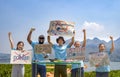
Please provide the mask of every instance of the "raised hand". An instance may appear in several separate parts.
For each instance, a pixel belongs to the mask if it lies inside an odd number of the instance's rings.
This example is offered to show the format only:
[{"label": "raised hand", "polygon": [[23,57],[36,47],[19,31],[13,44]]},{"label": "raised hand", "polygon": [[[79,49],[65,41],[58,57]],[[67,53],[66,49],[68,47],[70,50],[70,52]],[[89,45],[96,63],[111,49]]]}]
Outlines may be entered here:
[{"label": "raised hand", "polygon": [[74,29],[73,34],[75,37],[75,31]]},{"label": "raised hand", "polygon": [[27,41],[28,41],[30,45],[32,41],[31,38],[32,32],[35,31],[35,28],[31,28],[29,33],[27,37]]},{"label": "raised hand", "polygon": [[114,46],[114,41],[112,36],[110,36],[111,41],[112,41],[110,50],[111,54],[113,52],[115,47]]},{"label": "raised hand", "polygon": [[113,38],[114,37],[110,36],[110,39],[113,40]]},{"label": "raised hand", "polygon": [[86,32],[85,28],[84,30],[83,28],[83,32]]},{"label": "raised hand", "polygon": [[11,49],[15,48],[14,47],[14,45],[12,37],[12,33],[10,31],[8,34],[9,42],[10,40]]},{"label": "raised hand", "polygon": [[31,30],[32,32],[35,31],[35,28],[31,28],[30,32]]},{"label": "raised hand", "polygon": [[8,36],[11,36],[12,33],[10,32],[9,31]]}]

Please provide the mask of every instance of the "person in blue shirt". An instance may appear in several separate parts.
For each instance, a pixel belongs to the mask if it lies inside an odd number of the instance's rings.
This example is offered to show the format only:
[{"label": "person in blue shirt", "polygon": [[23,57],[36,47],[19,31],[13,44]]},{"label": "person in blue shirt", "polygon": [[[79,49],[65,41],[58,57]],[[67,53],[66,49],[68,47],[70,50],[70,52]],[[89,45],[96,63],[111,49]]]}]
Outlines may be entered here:
[{"label": "person in blue shirt", "polygon": [[[95,65],[96,69],[96,77],[109,77],[110,67],[110,65],[103,65],[97,64]],[[105,46],[103,43],[99,44],[99,52],[102,53],[107,53],[109,56],[114,50],[114,43],[113,38],[114,37],[110,36],[111,42],[112,42],[110,51],[108,52],[106,51]]]},{"label": "person in blue shirt", "polygon": [[[31,28],[31,29],[28,35],[27,40],[32,47],[33,49],[33,56],[32,63],[33,61],[32,66],[32,77],[37,77],[35,76],[40,75],[40,77],[46,77],[46,65],[44,64],[37,64],[33,62],[35,62],[44,61],[46,57],[44,54],[36,54],[34,50],[35,46],[35,45],[40,44],[44,44],[45,39],[44,35],[40,35],[38,38],[38,42],[33,42],[31,39],[32,32],[35,31],[35,28]],[[36,68],[37,68],[37,69],[36,70]]]},{"label": "person in blue shirt", "polygon": [[[12,67],[12,72],[11,77],[24,77],[24,72],[25,68],[24,70],[24,64],[13,64]],[[9,31],[8,35],[10,43],[11,49],[14,50],[20,50],[18,51],[24,52],[23,47],[24,49],[24,42],[23,41],[19,41],[17,44],[17,48],[14,48],[14,43],[12,39],[12,33],[10,32]]]},{"label": "person in blue shirt", "polygon": [[[65,45],[65,41],[63,37],[61,36],[59,36],[56,40],[57,44],[52,44],[51,40],[50,42],[50,37],[48,34],[48,43],[51,44],[51,45],[55,52],[55,58],[61,60],[66,60],[67,55],[66,50],[66,49],[71,47],[74,42],[74,36],[72,37],[72,41],[67,45]],[[54,77],[61,77],[59,76],[63,77],[67,77],[67,73],[66,69],[67,69],[66,65],[62,65],[56,64],[55,67],[54,73]]]},{"label": "person in blue shirt", "polygon": [[[83,60],[78,60],[80,62],[81,65],[80,66],[78,64],[72,64],[71,77],[78,77],[78,73],[80,73],[80,77],[84,77],[84,63],[83,63]],[[84,33],[84,40],[83,41],[82,47],[79,41],[75,41],[74,46],[75,46],[75,48],[80,48],[81,51],[80,52],[84,52],[85,53],[85,47],[86,47],[86,30],[85,29],[83,29],[83,33]],[[80,70],[80,72],[77,71]],[[80,72],[81,72],[81,73]]]}]

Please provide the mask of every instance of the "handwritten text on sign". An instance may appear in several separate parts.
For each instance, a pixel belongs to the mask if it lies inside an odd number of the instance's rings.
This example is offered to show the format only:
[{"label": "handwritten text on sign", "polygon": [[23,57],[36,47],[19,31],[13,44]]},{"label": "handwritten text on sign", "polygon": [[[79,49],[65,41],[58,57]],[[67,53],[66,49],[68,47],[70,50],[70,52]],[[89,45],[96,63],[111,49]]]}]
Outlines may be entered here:
[{"label": "handwritten text on sign", "polygon": [[35,45],[35,49],[34,47],[35,53],[39,54],[42,53],[51,53],[51,49],[52,51],[51,46],[50,44],[39,44]]},{"label": "handwritten text on sign", "polygon": [[68,48],[67,51],[67,59],[80,60],[84,60],[85,58],[85,51],[82,51],[85,49],[79,48]]},{"label": "handwritten text on sign", "polygon": [[110,64],[108,54],[104,52],[92,52],[94,53],[90,53],[89,56],[89,61],[91,66],[94,66],[99,64],[100,65],[109,65]]},{"label": "handwritten text on sign", "polygon": [[68,22],[59,20],[55,20],[57,21],[52,21],[50,22],[50,26],[48,32],[49,35],[54,35],[52,36],[57,35],[63,35],[72,36],[74,32],[74,25],[76,25],[72,22]]},{"label": "handwritten text on sign", "polygon": [[11,50],[11,58],[10,63],[13,64],[31,64],[31,58],[32,60],[31,52],[30,51],[26,51],[22,52],[17,50]]}]

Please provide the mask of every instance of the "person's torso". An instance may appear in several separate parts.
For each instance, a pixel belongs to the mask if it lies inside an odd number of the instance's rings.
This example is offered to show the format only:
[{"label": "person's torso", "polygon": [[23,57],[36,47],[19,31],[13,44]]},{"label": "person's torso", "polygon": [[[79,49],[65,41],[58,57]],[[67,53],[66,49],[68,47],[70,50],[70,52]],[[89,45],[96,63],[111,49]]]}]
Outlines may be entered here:
[{"label": "person's torso", "polygon": [[[84,63],[83,60],[79,60],[77,61],[81,64],[72,64],[72,69],[83,67],[84,67]],[[85,47],[80,47],[79,52],[84,52],[85,53]],[[85,55],[86,54],[84,54],[84,55]]]},{"label": "person's torso", "polygon": [[[110,65],[101,65],[97,67],[96,68],[96,72],[110,72]],[[99,52],[102,53],[103,53],[107,55],[109,59],[110,52],[106,51],[103,52]]]},{"label": "person's torso", "polygon": [[[40,61],[44,61],[45,59],[43,54],[36,54],[34,49],[37,44],[40,44],[37,42],[32,42],[31,45],[33,49],[32,55],[33,57],[32,58],[33,62],[34,60],[40,62]],[[44,64],[42,64],[42,65],[46,65]],[[40,64],[40,65],[41,65],[41,64]]]},{"label": "person's torso", "polygon": [[54,44],[53,48],[55,52],[55,58],[63,60],[65,60],[67,56],[66,49],[69,47],[66,45],[61,45],[63,46],[55,45]]}]

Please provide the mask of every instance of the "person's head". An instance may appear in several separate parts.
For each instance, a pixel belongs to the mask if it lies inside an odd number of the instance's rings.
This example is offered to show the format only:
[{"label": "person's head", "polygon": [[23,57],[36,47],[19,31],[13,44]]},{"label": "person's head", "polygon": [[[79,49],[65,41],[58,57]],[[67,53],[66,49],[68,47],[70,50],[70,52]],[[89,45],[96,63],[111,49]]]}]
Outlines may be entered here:
[{"label": "person's head", "polygon": [[23,41],[19,41],[17,44],[17,50],[23,50],[24,46],[24,42]]},{"label": "person's head", "polygon": [[57,38],[56,41],[59,45],[63,45],[65,42],[64,38],[61,36]]},{"label": "person's head", "polygon": [[99,51],[104,51],[105,50],[105,46],[102,42],[100,45],[99,43]]},{"label": "person's head", "polygon": [[79,41],[75,41],[74,46],[76,47],[80,47],[81,45]]},{"label": "person's head", "polygon": [[40,35],[38,38],[39,44],[43,44],[45,40],[45,39],[44,35]]}]

